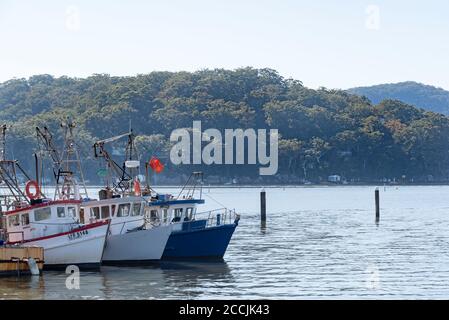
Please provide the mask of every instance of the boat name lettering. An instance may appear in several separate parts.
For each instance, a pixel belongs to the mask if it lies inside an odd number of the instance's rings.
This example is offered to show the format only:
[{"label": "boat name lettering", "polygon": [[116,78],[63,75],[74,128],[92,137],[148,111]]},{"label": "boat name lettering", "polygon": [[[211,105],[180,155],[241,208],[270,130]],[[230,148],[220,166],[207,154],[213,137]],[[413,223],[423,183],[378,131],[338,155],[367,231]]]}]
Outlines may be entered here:
[{"label": "boat name lettering", "polygon": [[73,232],[75,233],[70,233],[68,236],[69,240],[73,240],[81,238],[83,236],[88,234],[88,230],[81,230],[83,231]]}]

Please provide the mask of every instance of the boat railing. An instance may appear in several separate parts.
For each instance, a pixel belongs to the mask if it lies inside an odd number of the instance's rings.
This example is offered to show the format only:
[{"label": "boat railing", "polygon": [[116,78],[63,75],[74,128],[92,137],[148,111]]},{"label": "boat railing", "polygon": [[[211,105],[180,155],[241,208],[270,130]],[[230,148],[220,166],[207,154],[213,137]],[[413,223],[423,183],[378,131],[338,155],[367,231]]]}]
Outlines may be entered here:
[{"label": "boat railing", "polygon": [[195,220],[204,219],[207,217],[206,227],[217,226],[227,224],[232,224],[240,219],[240,215],[236,213],[235,209],[221,208],[213,210],[195,213],[194,218]]}]

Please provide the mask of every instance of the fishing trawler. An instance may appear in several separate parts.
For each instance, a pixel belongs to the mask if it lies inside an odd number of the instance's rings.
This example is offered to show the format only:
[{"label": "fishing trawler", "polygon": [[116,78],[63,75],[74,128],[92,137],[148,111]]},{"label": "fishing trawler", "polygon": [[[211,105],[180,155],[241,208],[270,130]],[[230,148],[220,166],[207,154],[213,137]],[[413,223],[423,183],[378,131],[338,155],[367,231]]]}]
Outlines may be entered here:
[{"label": "fishing trawler", "polygon": [[[3,190],[1,208],[2,208],[5,239],[7,245],[18,245],[28,247],[44,247],[45,268],[53,268],[64,267],[68,265],[76,265],[81,268],[98,268],[101,263],[109,224],[106,220],[90,224],[82,224],[79,220],[79,213],[81,201],[77,183],[72,177],[69,171],[64,171],[64,179],[61,190],[58,180],[56,189],[60,191],[60,196],[53,199],[46,198],[37,179],[33,181],[20,166],[16,160],[9,160],[1,159],[0,164],[0,176],[4,186]],[[23,191],[18,178],[17,170],[28,181]],[[64,162],[59,158],[57,167],[60,175],[62,171],[60,164]],[[51,136],[46,135],[44,140],[51,144]],[[36,155],[36,169],[37,167],[38,159]],[[54,148],[54,154],[59,155]],[[38,134],[38,138],[44,138]],[[35,177],[39,177],[38,171]],[[5,155],[4,148],[2,154]]]},{"label": "fishing trawler", "polygon": [[[135,174],[139,166],[139,161],[135,160],[135,150],[132,130],[128,133],[104,140],[98,141],[94,144],[95,157],[104,159],[107,166],[106,188],[99,191],[99,200],[90,200],[82,203],[82,215],[91,223],[97,223],[103,221],[110,221],[111,225],[106,244],[103,260],[103,264],[140,264],[160,260],[171,232],[171,225],[147,223],[147,211],[146,200],[141,196],[140,184]],[[129,139],[125,150],[125,161],[122,166],[115,162],[106,149],[104,144],[116,141],[125,137]],[[118,179],[113,181],[113,176]]]},{"label": "fishing trawler", "polygon": [[[163,225],[172,225],[172,231],[164,251],[162,258],[164,260],[222,260],[235,230],[238,225],[241,216],[233,210],[222,208],[205,212],[197,212],[198,206],[206,203],[202,196],[202,180],[203,174],[200,172],[194,172],[190,177],[176,198],[169,194],[155,194],[148,197],[149,218],[152,223],[159,223]],[[199,192],[199,198],[195,198],[195,191]]]}]

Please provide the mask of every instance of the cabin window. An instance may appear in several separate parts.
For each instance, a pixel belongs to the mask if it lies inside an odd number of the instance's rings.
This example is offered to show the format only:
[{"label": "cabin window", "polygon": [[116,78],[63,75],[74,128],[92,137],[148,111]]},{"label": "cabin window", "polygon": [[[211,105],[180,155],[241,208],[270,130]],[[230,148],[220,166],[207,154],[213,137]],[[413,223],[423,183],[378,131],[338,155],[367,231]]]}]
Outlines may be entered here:
[{"label": "cabin window", "polygon": [[13,215],[9,217],[8,216],[9,227],[13,227],[20,226],[19,215]]},{"label": "cabin window", "polygon": [[76,216],[76,208],[74,207],[68,207],[67,210],[67,215],[68,217],[72,217],[75,218]]},{"label": "cabin window", "polygon": [[29,215],[27,212],[26,214],[22,214],[21,217],[21,222],[23,226],[29,225],[30,221],[29,219]]},{"label": "cabin window", "polygon": [[102,206],[101,209],[101,215],[102,219],[105,219],[110,217],[110,207],[108,206]]},{"label": "cabin window", "polygon": [[80,216],[80,223],[84,223],[84,208],[80,208],[80,214],[79,212]]},{"label": "cabin window", "polygon": [[132,216],[139,216],[140,214],[141,207],[141,203],[134,203],[133,205],[133,209]]},{"label": "cabin window", "polygon": [[183,212],[183,208],[178,208],[174,210],[174,214],[176,218],[178,218],[182,217]]},{"label": "cabin window", "polygon": [[90,210],[91,214],[91,218],[100,219],[100,212],[99,207],[92,207]]},{"label": "cabin window", "polygon": [[57,207],[57,217],[60,218],[64,218],[65,216],[65,208],[63,207]]},{"label": "cabin window", "polygon": [[116,205],[114,204],[115,205],[111,205],[111,216],[114,216],[115,215]]},{"label": "cabin window", "polygon": [[163,220],[165,224],[168,220],[168,209],[164,208],[163,210],[162,208],[163,218]]},{"label": "cabin window", "polygon": [[34,212],[34,219],[35,221],[39,221],[46,220],[51,218],[51,210],[49,207],[45,207],[47,208],[37,209]]},{"label": "cabin window", "polygon": [[189,219],[190,220],[192,220],[193,214],[193,209],[194,208],[190,207],[186,209],[186,212],[185,217]]},{"label": "cabin window", "polygon": [[120,204],[118,207],[117,217],[125,217],[129,216],[130,210],[130,204]]},{"label": "cabin window", "polygon": [[158,215],[157,210],[151,210],[150,213],[150,220],[153,221],[157,221],[158,219]]},{"label": "cabin window", "polygon": [[181,221],[183,212],[183,208],[176,208],[178,209],[174,209],[174,219],[173,217],[172,222],[177,222]]}]

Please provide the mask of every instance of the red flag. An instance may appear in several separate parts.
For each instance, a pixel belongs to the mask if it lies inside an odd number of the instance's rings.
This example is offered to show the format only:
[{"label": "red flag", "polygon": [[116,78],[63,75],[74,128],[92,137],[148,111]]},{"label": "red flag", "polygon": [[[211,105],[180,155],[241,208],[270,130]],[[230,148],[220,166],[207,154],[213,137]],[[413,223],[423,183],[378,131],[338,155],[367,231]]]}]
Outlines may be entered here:
[{"label": "red flag", "polygon": [[155,171],[157,173],[163,172],[164,166],[158,158],[154,157],[153,156],[149,162],[149,165],[153,171]]}]

